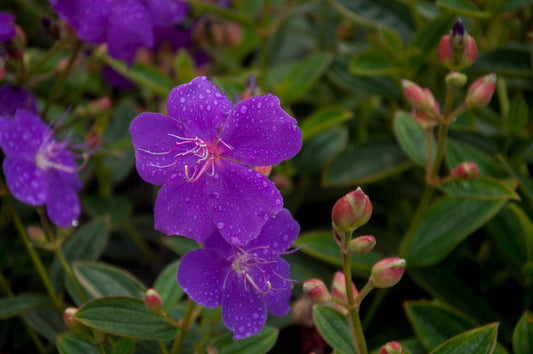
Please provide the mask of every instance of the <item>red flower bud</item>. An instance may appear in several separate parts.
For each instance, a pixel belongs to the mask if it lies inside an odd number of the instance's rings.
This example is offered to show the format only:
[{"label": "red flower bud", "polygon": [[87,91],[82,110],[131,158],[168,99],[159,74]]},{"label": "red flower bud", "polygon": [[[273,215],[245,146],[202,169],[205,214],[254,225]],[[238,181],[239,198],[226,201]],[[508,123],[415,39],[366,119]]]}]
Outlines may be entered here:
[{"label": "red flower bud", "polygon": [[350,254],[361,255],[369,253],[374,247],[376,243],[374,236],[368,235],[360,236],[351,240],[348,244],[347,249]]},{"label": "red flower bud", "polygon": [[371,276],[371,280],[374,286],[378,288],[386,288],[391,287],[398,283],[404,273],[406,262],[404,259],[396,258],[387,258],[378,262],[372,267]]},{"label": "red flower bud", "polygon": [[467,95],[465,100],[468,108],[476,108],[485,106],[489,103],[495,90],[496,84],[496,74],[492,73],[482,77],[478,79],[472,84],[468,90]]},{"label": "red flower bud", "polygon": [[458,180],[473,180],[477,179],[480,175],[480,171],[478,165],[473,162],[463,162],[460,164],[451,171],[450,175],[453,179]]},{"label": "red flower bud", "polygon": [[460,20],[458,20],[452,29],[451,34],[443,36],[438,44],[437,55],[442,65],[451,70],[460,70],[472,65],[475,61],[477,56],[477,46],[475,40],[471,36],[467,34]]},{"label": "red flower bud", "polygon": [[428,88],[423,88],[411,81],[403,79],[402,81],[402,85],[404,93],[408,101],[413,108],[418,109],[424,111],[429,111],[433,109],[435,110],[435,106],[436,102],[432,93]]},{"label": "red flower bud", "polygon": [[63,313],[63,319],[65,323],[69,328],[71,327],[80,324],[75,320],[74,316],[78,311],[78,309],[74,307],[69,307],[65,309]]},{"label": "red flower bud", "polygon": [[372,205],[367,195],[363,192],[361,188],[357,188],[356,190],[350,192],[338,200],[333,207],[331,216],[334,229],[337,229],[345,233],[351,234],[357,228],[367,223],[371,216],[372,212]]},{"label": "red flower bud", "polygon": [[379,354],[404,354],[403,349],[399,343],[395,341],[391,341],[381,347]]},{"label": "red flower bud", "polygon": [[303,291],[314,303],[323,304],[331,300],[332,297],[323,281],[316,279],[312,279],[304,282],[303,285]]},{"label": "red flower bud", "polygon": [[[331,294],[333,298],[346,302],[348,301],[346,289],[345,278],[344,273],[337,271],[334,275],[332,284],[331,289]],[[358,293],[354,283],[352,281],[352,290],[354,299],[357,297]]]},{"label": "red flower bud", "polygon": [[163,304],[160,294],[154,289],[148,289],[145,294],[144,297],[144,301],[145,305],[150,311],[154,312],[158,312],[160,311]]}]

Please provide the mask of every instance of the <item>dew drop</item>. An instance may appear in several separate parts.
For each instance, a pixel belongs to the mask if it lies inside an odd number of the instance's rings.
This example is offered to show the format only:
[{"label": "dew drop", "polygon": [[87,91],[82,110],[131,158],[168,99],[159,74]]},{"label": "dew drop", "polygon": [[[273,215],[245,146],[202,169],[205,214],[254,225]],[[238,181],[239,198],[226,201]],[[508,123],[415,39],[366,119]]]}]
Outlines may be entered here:
[{"label": "dew drop", "polygon": [[258,109],[262,108],[262,103],[258,102],[260,103],[257,103],[257,107]]},{"label": "dew drop", "polygon": [[276,199],[275,202],[276,205],[280,205],[281,204],[281,200],[280,199]]},{"label": "dew drop", "polygon": [[197,214],[193,215],[193,220],[196,221],[198,220],[198,216],[196,215]]},{"label": "dew drop", "polygon": [[185,102],[185,98],[183,97],[181,97],[180,100],[181,103],[184,103]]},{"label": "dew drop", "polygon": [[217,222],[217,228],[219,229],[223,229],[225,225],[223,222],[219,222],[218,224]]},{"label": "dew drop", "polygon": [[75,227],[77,227],[79,224],[78,220],[73,220],[72,222],[72,226]]},{"label": "dew drop", "polygon": [[185,197],[184,200],[186,203],[190,202],[191,197],[190,199],[190,197]]},{"label": "dew drop", "polygon": [[223,94],[222,94],[219,92],[215,92],[214,96],[217,98],[219,98],[219,99],[224,97]]},{"label": "dew drop", "polygon": [[218,199],[220,196],[221,195],[217,192],[213,192],[213,195],[215,199]]},{"label": "dew drop", "polygon": [[286,233],[284,236],[283,234],[282,240],[286,242],[287,240],[288,242],[289,237]]},{"label": "dew drop", "polygon": [[259,318],[259,314],[257,313],[253,313],[251,317],[253,318],[251,319],[257,320]]},{"label": "dew drop", "polygon": [[219,179],[219,177],[220,177],[218,173],[215,173],[214,177],[215,179]]},{"label": "dew drop", "polygon": [[247,112],[247,107],[243,105],[240,109],[240,111],[243,115],[244,114]]}]

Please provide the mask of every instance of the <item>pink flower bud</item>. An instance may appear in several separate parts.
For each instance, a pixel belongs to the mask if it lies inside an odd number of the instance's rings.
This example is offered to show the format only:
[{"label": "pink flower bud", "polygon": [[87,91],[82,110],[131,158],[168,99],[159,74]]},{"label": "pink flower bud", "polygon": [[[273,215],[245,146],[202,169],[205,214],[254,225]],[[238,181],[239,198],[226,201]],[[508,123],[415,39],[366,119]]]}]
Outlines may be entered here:
[{"label": "pink flower bud", "polygon": [[482,77],[478,79],[472,84],[468,90],[467,95],[465,100],[468,108],[475,108],[482,107],[486,105],[490,102],[492,96],[495,90],[496,84],[496,74],[492,73]]},{"label": "pink flower bud", "polygon": [[450,35],[444,35],[441,39],[438,45],[437,50],[437,55],[440,62],[444,67],[448,68],[452,68],[455,66],[454,63],[455,62],[454,51],[450,39]]},{"label": "pink flower bud", "polygon": [[323,304],[331,300],[332,297],[323,281],[316,279],[312,279],[304,282],[303,285],[303,291],[314,303]]},{"label": "pink flower bud", "polygon": [[480,171],[478,165],[473,162],[463,162],[460,164],[451,171],[450,175],[453,179],[458,180],[473,180],[477,179],[480,175]]},{"label": "pink flower bud", "polygon": [[427,88],[423,88],[411,81],[403,79],[402,81],[402,85],[404,93],[408,101],[413,108],[418,109],[424,111],[429,111],[434,108],[436,102],[431,91]]},{"label": "pink flower bud", "polygon": [[378,262],[372,267],[371,276],[371,280],[374,286],[378,288],[386,288],[391,287],[398,283],[402,276],[405,268],[406,262],[404,259],[396,258],[387,258]]},{"label": "pink flower bud", "polygon": [[385,344],[385,345],[381,347],[379,354],[404,354],[403,349],[399,343],[395,341],[392,341]]},{"label": "pink flower bud", "polygon": [[267,177],[269,176],[272,170],[272,166],[270,165],[268,166],[259,166],[254,168],[256,171]]},{"label": "pink flower bud", "polygon": [[31,241],[35,243],[37,245],[42,245],[47,243],[47,240],[43,230],[40,227],[36,226],[29,226],[27,230],[28,235]]},{"label": "pink flower bud", "polygon": [[63,319],[65,323],[69,328],[79,324],[75,319],[74,316],[78,311],[78,309],[74,307],[69,307],[65,309],[63,313]]},{"label": "pink flower bud", "polygon": [[467,34],[461,21],[459,19],[452,29],[451,34],[443,36],[438,44],[437,55],[442,65],[451,70],[460,70],[472,65],[475,61],[477,56],[477,46],[475,40],[471,36]]},{"label": "pink flower bud", "polygon": [[331,216],[333,227],[345,233],[351,234],[357,228],[367,223],[371,216],[372,212],[372,205],[367,195],[363,192],[361,188],[357,188],[356,190],[350,192],[338,200],[333,207]]},{"label": "pink flower bud", "polygon": [[163,304],[160,294],[154,289],[148,289],[145,294],[144,297],[144,301],[146,308],[153,312],[158,312],[160,311]]},{"label": "pink flower bud", "polygon": [[[346,302],[348,301],[346,289],[345,278],[344,273],[337,271],[334,275],[332,284],[331,289],[331,294],[333,298]],[[352,290],[354,299],[357,297],[358,293],[354,283],[352,281]]]},{"label": "pink flower bud", "polygon": [[360,236],[351,240],[348,244],[347,249],[350,254],[361,255],[369,253],[374,247],[376,243],[374,236],[368,235]]}]

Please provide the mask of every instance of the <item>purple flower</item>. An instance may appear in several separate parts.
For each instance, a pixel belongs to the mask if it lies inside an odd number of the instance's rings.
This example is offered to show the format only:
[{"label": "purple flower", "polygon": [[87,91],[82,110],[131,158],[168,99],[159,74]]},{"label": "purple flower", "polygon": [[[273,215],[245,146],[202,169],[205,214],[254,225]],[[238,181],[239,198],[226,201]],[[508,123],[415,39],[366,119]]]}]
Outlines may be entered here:
[{"label": "purple flower", "polygon": [[13,118],[14,120],[17,109],[23,109],[33,113],[37,114],[36,100],[33,94],[19,87],[14,87],[9,85],[5,85],[0,88],[0,116]]},{"label": "purple flower", "polygon": [[264,325],[268,311],[277,316],[282,316],[288,313],[290,308],[288,303],[291,296],[291,286],[289,278],[290,264],[280,257],[291,245],[299,233],[299,225],[285,208],[278,215],[265,224],[259,236],[245,246],[230,245],[216,231],[205,243],[205,248],[187,253],[181,260],[177,275],[178,283],[189,296],[197,303],[211,308],[221,306],[224,323],[233,333],[234,339],[247,338],[259,332]]},{"label": "purple flower", "polygon": [[13,26],[14,16],[12,15],[4,12],[0,12],[0,42],[5,42],[11,40],[16,34],[16,30],[14,24]]},{"label": "purple flower", "polygon": [[168,116],[156,113],[142,113],[134,119],[129,128],[135,149],[137,171],[146,182],[162,186],[155,204],[155,228],[169,235],[182,235],[202,243],[217,229],[228,242],[238,245],[244,245],[258,235],[262,226],[282,209],[283,198],[272,182],[248,166],[274,165],[294,156],[301,148],[302,134],[297,126],[297,122],[282,109],[278,98],[271,95],[254,97],[239,103],[235,106],[205,77],[199,77],[172,90],[167,101]]},{"label": "purple flower", "polygon": [[188,7],[186,3],[176,0],[122,0],[118,1],[106,0],[50,0],[55,11],[74,28],[79,38],[88,42],[101,43],[107,43],[109,54],[113,57],[131,62],[135,52],[140,47],[151,47],[154,42],[154,27],[164,27],[169,28],[181,22],[185,17]]},{"label": "purple flower", "polygon": [[3,169],[7,185],[12,194],[22,202],[36,206],[46,204],[48,216],[53,223],[63,227],[74,225],[81,211],[77,191],[82,187],[77,175],[78,169],[72,155],[67,149],[67,143],[53,140],[53,131],[46,126],[35,113],[19,109],[14,120],[7,117],[0,117],[0,146],[6,155],[3,165]]}]

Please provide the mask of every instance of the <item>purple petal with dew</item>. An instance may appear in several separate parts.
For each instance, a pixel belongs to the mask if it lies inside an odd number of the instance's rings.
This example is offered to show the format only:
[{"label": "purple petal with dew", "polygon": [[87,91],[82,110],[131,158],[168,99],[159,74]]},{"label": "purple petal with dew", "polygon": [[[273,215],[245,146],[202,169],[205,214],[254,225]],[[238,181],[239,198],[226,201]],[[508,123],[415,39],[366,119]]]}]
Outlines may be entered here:
[{"label": "purple petal with dew", "polygon": [[262,258],[266,258],[277,257],[281,253],[287,250],[292,244],[297,237],[300,229],[298,224],[287,209],[282,209],[276,216],[265,223],[258,237],[247,244],[245,248],[247,250],[257,249]]},{"label": "purple petal with dew", "polygon": [[229,243],[242,246],[258,236],[264,224],[281,211],[283,204],[283,200],[281,194],[270,180],[256,171],[232,161],[224,160],[215,167],[216,173],[210,180],[211,193],[209,195],[209,203],[214,223],[222,235]]},{"label": "purple petal with dew", "polygon": [[11,118],[15,118],[16,112],[19,109],[23,109],[27,111],[31,112],[37,115],[37,109],[35,96],[29,92],[19,87],[14,87],[9,85],[5,85],[0,88],[0,116],[3,116]]},{"label": "purple petal with dew", "polygon": [[1,23],[0,21],[0,42],[5,42],[11,40],[16,34],[16,30],[14,26],[10,24],[6,23]]},{"label": "purple petal with dew", "polygon": [[154,214],[155,228],[160,231],[168,235],[181,235],[192,239],[199,243],[201,243],[215,232],[215,228],[212,222],[207,203],[205,179],[200,179],[194,183],[185,182],[183,175],[178,174],[173,177],[161,188],[155,204]]},{"label": "purple petal with dew", "polygon": [[216,231],[209,237],[208,237],[204,243],[204,249],[215,251],[220,257],[227,259],[233,256],[235,252],[235,248],[226,241],[222,237],[218,231]]},{"label": "purple petal with dew", "polygon": [[53,163],[56,168],[50,168],[48,172],[50,173],[50,178],[54,178],[75,191],[81,189],[82,185],[78,177],[78,167],[75,161],[72,156],[72,154],[67,148],[67,144],[54,142],[54,144],[63,145],[62,149],[56,147],[56,151],[54,152],[54,156],[49,157],[49,161]]},{"label": "purple petal with dew", "polygon": [[0,131],[0,143],[6,155],[11,156],[24,156],[28,158],[34,159],[36,154],[43,142],[43,138],[50,136],[50,138],[52,133],[48,127],[41,121],[39,117],[30,112],[19,109],[16,114],[16,120],[12,123],[8,123],[5,118],[1,118],[0,125],[2,128]]},{"label": "purple petal with dew", "polygon": [[154,23],[154,25],[166,27],[170,27],[182,22],[187,14],[188,7],[187,3],[181,1],[169,0],[149,0],[144,2],[145,3],[150,13]]},{"label": "purple petal with dew", "polygon": [[45,172],[37,167],[34,160],[30,160],[8,156],[3,163],[3,168],[7,186],[13,195],[19,200],[25,203],[36,206],[44,204],[47,200],[48,186]]},{"label": "purple petal with dew", "polygon": [[67,184],[62,183],[62,180],[51,174],[48,177],[49,188],[48,197],[46,203],[47,214],[51,221],[58,226],[65,227],[75,226],[77,220],[80,215],[81,211],[80,201],[76,192]]},{"label": "purple petal with dew", "polygon": [[254,166],[273,165],[293,157],[300,151],[302,142],[302,134],[295,119],[289,116],[280,106],[280,100],[275,96],[268,95],[250,98],[237,104],[228,119],[221,134],[221,139],[234,148],[223,156]]},{"label": "purple petal with dew", "polygon": [[291,297],[291,282],[289,281],[290,273],[290,266],[288,262],[283,259],[278,257],[271,263],[259,266],[264,273],[266,278],[270,283],[270,291],[266,294],[258,294],[258,297],[265,303],[267,310],[276,316],[284,316],[290,311],[289,301]]},{"label": "purple petal with dew", "polygon": [[153,44],[153,23],[146,7],[140,0],[122,0],[112,2],[111,12],[109,16],[107,31],[107,42],[109,55],[118,59],[123,59],[131,63],[136,50],[141,47],[151,47]]},{"label": "purple petal with dew", "polygon": [[220,90],[205,77],[197,77],[187,84],[183,84],[173,89],[169,95],[167,101],[167,110],[169,116],[183,122],[192,135],[200,138],[208,143],[214,143],[215,138],[217,137],[227,118],[227,112],[231,111],[232,105],[228,98],[220,92]]},{"label": "purple petal with dew", "polygon": [[211,308],[220,306],[222,302],[223,286],[227,273],[231,268],[231,264],[219,256],[216,252],[202,249],[189,252],[185,255],[180,262],[177,275],[177,280],[182,289],[197,303]]},{"label": "purple petal with dew", "polygon": [[52,3],[54,10],[74,28],[79,38],[86,41],[101,43],[105,41],[105,33],[111,11],[112,0],[59,0]]},{"label": "purple petal with dew", "polygon": [[[188,133],[185,130],[182,124],[173,119],[158,113],[142,113],[133,120],[129,128],[135,150],[137,170],[140,176],[146,181],[153,184],[160,185],[164,184],[171,176],[180,171],[184,171],[185,164],[193,164],[194,162],[189,161],[189,157],[181,158],[177,155],[187,149],[191,149],[191,143],[183,143],[185,140],[181,140],[175,137],[186,137]],[[181,143],[181,145],[175,145]]]},{"label": "purple petal with dew", "polygon": [[227,328],[233,332],[233,338],[236,340],[250,337],[260,332],[266,322],[267,312],[264,303],[258,299],[253,290],[244,288],[243,281],[243,277],[239,277],[235,272],[231,272],[224,286],[224,293],[222,303],[222,314],[224,322]]}]

